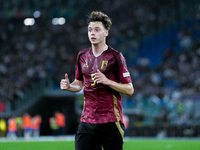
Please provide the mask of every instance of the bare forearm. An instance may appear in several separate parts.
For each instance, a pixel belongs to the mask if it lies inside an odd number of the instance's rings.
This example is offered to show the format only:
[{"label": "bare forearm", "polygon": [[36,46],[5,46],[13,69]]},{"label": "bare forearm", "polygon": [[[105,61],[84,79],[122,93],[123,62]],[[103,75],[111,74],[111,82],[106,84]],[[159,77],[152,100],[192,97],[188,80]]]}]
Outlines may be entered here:
[{"label": "bare forearm", "polygon": [[72,82],[70,85],[70,89],[69,87],[68,91],[73,92],[78,92],[82,90],[82,86],[78,85],[74,85]]},{"label": "bare forearm", "polygon": [[107,85],[108,86],[116,91],[120,93],[125,94],[129,96],[130,96],[134,93],[134,89],[132,83],[122,84],[123,83],[118,83],[114,81],[110,80],[108,80]]}]

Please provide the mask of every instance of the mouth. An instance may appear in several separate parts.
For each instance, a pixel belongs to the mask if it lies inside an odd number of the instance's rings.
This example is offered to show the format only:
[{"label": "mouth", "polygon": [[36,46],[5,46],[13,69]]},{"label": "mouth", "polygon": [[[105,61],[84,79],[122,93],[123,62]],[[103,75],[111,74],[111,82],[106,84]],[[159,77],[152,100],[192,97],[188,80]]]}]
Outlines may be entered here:
[{"label": "mouth", "polygon": [[96,40],[96,38],[92,37],[91,39],[92,41]]}]

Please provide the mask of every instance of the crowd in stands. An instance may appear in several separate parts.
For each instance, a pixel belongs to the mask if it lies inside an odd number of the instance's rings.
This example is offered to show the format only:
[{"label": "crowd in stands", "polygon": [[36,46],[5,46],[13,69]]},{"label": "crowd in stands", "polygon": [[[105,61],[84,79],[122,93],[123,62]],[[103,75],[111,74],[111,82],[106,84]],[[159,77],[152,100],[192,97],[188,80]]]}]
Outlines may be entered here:
[{"label": "crowd in stands", "polygon": [[[111,28],[110,35],[107,40],[110,45],[123,53],[128,62],[133,59],[138,59],[138,51],[140,44],[140,39],[150,35],[170,24],[180,21],[183,16],[188,1],[174,0],[147,0],[135,1],[127,0],[123,1],[119,0],[103,1],[105,0],[87,1],[67,1],[61,0],[56,1],[50,0],[40,2],[37,0],[26,1],[22,0],[12,1],[2,0],[0,3],[0,68],[0,102],[4,102],[11,101],[19,97],[23,97],[23,94],[27,89],[34,88],[34,85],[43,80],[49,79],[58,85],[65,72],[69,73],[69,77],[71,81],[74,79],[75,62],[77,53],[83,48],[90,46],[87,36],[87,30],[85,22],[85,16],[93,10],[100,10],[107,13],[112,18],[113,24]],[[135,89],[135,93],[130,100],[130,106],[135,106],[141,108],[151,100],[148,99],[153,99],[153,103],[161,105],[166,108],[171,108],[188,96],[193,99],[198,99],[199,85],[200,84],[198,66],[200,62],[200,41],[193,41],[191,33],[185,30],[192,30],[186,28],[176,35],[180,37],[180,43],[181,50],[178,55],[173,52],[173,47],[166,51],[164,60],[161,65],[152,70],[148,65],[133,64],[129,67],[132,76]],[[24,17],[30,17],[35,10],[41,10],[42,14],[40,18],[36,19],[36,23],[32,26],[24,26],[23,21]],[[64,15],[66,19],[66,23],[62,26],[56,26],[51,24],[51,18]],[[199,29],[199,26],[194,27]]]},{"label": "crowd in stands", "polygon": [[[137,68],[138,66],[132,68],[132,75],[135,75],[135,81],[134,83],[135,89],[139,91],[132,97],[134,98],[128,100],[128,104],[134,105],[136,109],[140,110],[144,110],[146,108],[150,108],[152,111],[159,107],[159,111],[152,116],[150,125],[157,125],[161,127],[169,127],[169,125],[177,126],[180,130],[183,127],[191,126],[193,128],[200,125],[199,118],[200,120],[200,113],[198,109],[200,107],[199,82],[199,76],[200,72],[198,67],[200,62],[200,53],[199,55],[200,47],[200,40],[199,36],[194,42],[193,38],[193,34],[199,32],[200,24],[197,25],[195,25],[195,29],[183,28],[177,33],[177,37],[181,38],[177,44],[180,48],[179,52],[175,54],[173,46],[166,50],[163,54],[163,60],[157,67],[153,69],[149,69],[148,66],[142,67]],[[195,129],[190,129],[192,136],[199,136],[200,134],[199,129],[195,131]],[[144,116],[147,118],[150,116],[150,112],[145,112]],[[175,133],[167,133],[171,134],[175,135]],[[179,133],[179,136],[184,135]],[[143,125],[145,126],[145,122]]]}]

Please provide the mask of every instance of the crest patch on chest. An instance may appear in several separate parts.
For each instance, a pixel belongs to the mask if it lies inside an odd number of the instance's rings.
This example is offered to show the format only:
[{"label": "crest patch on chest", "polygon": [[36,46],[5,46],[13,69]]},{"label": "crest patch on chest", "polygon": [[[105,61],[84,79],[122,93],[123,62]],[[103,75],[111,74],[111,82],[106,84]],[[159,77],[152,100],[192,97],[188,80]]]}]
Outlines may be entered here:
[{"label": "crest patch on chest", "polygon": [[101,69],[104,70],[106,69],[108,62],[107,60],[103,60],[101,64]]}]

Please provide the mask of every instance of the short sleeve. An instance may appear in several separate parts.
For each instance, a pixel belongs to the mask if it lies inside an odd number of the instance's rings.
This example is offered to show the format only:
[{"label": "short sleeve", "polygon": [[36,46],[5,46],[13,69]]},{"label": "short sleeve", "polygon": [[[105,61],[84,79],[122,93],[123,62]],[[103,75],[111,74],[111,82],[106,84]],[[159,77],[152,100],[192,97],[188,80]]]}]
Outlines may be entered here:
[{"label": "short sleeve", "polygon": [[75,70],[75,79],[82,81],[83,81],[83,78],[82,71],[80,63],[80,56],[81,58],[80,52],[77,56]]},{"label": "short sleeve", "polygon": [[121,52],[120,54],[119,52],[118,63],[119,67],[118,65],[119,69],[119,79],[121,82],[122,83],[128,83],[132,82],[130,74],[128,70],[126,60]]}]

